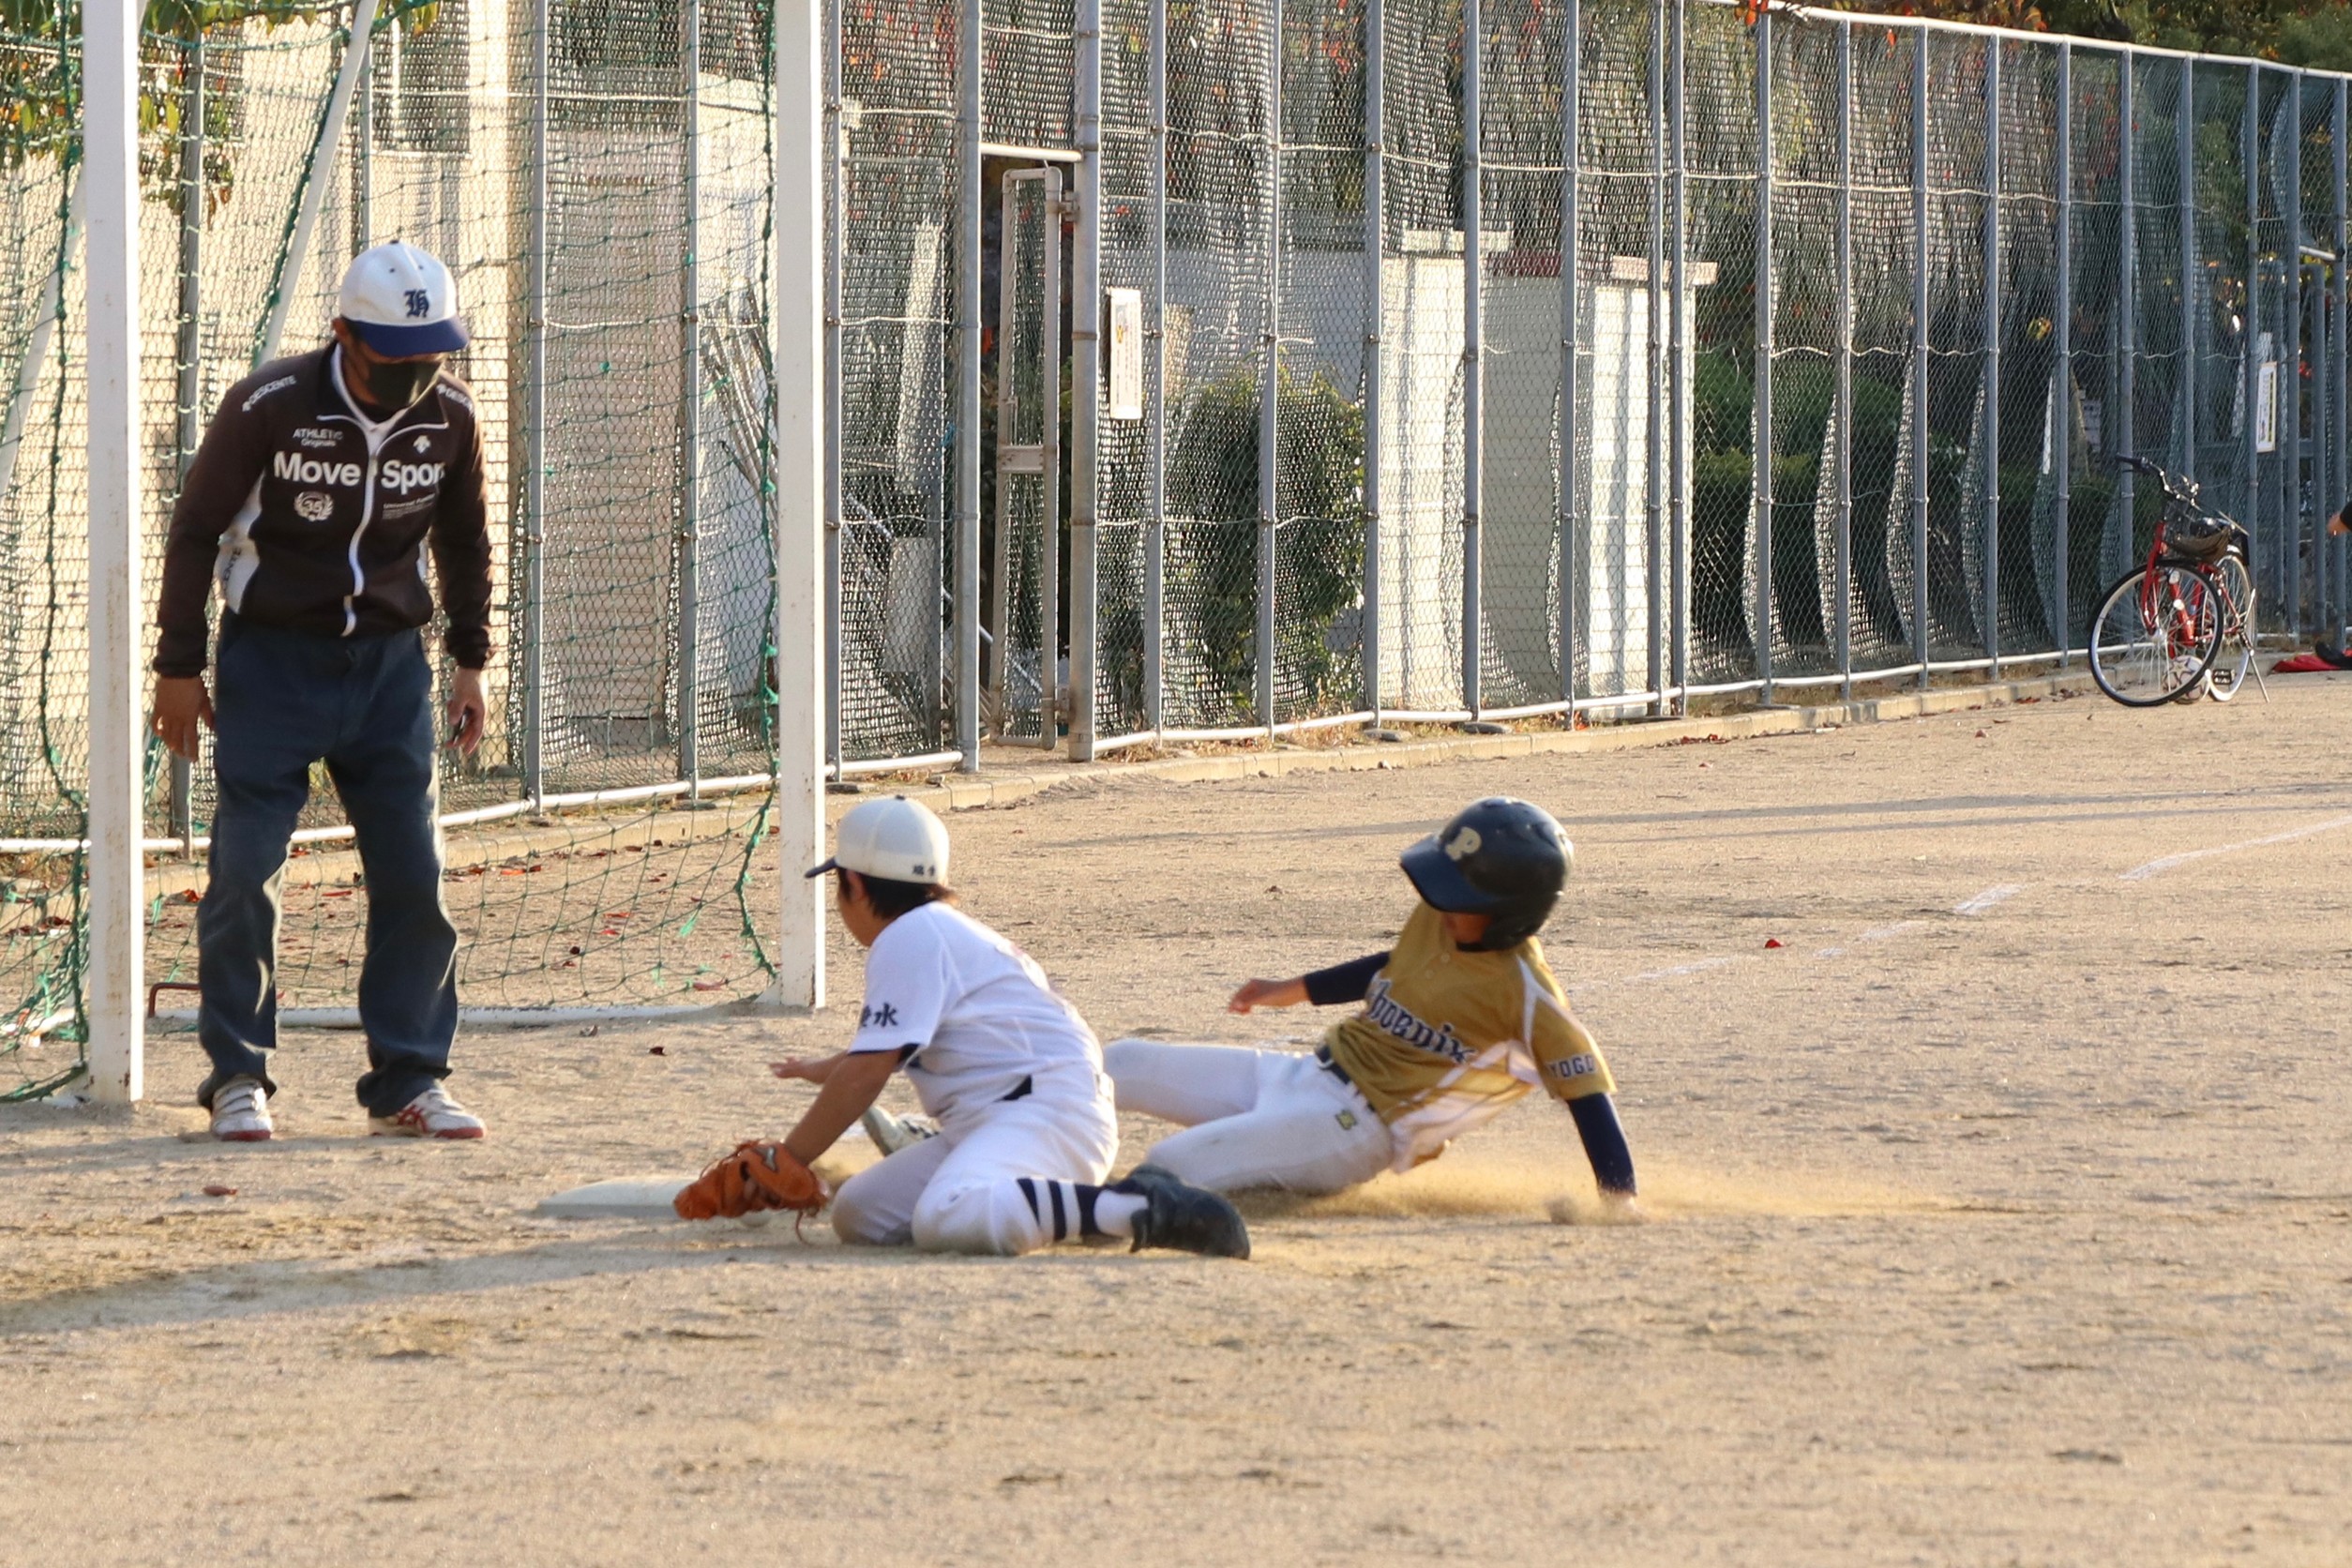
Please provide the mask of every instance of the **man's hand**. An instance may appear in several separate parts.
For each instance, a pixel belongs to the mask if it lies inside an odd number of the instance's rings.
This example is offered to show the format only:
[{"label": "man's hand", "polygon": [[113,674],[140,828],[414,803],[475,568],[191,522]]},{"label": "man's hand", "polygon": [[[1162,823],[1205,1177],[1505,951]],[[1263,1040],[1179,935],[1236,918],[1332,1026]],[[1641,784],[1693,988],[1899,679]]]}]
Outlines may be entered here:
[{"label": "man's hand", "polygon": [[486,720],[486,708],[480,671],[460,667],[456,671],[446,711],[452,732],[447,746],[470,757],[477,748],[483,736]]},{"label": "man's hand", "polygon": [[1257,1007],[1285,1007],[1301,1004],[1307,1000],[1304,979],[1294,978],[1280,981],[1254,978],[1246,982],[1233,993],[1228,1004],[1229,1012],[1245,1015]]},{"label": "man's hand", "polygon": [[2340,511],[2329,520],[2328,532],[2333,535],[2344,535],[2352,533],[2352,523],[2347,523],[2345,512]]},{"label": "man's hand", "polygon": [[155,684],[155,708],[150,726],[173,754],[192,762],[198,759],[201,743],[200,722],[204,728],[214,728],[214,709],[203,677],[158,677]]}]

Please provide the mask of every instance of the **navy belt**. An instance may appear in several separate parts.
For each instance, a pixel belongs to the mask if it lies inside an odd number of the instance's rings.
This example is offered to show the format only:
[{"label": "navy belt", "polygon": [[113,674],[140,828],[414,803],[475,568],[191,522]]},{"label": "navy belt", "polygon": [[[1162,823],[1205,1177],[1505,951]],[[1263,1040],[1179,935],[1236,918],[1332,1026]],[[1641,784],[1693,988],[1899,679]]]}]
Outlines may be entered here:
[{"label": "navy belt", "polygon": [[1351,1089],[1355,1087],[1354,1080],[1349,1073],[1334,1057],[1327,1045],[1319,1045],[1315,1052],[1315,1056],[1319,1065]]}]

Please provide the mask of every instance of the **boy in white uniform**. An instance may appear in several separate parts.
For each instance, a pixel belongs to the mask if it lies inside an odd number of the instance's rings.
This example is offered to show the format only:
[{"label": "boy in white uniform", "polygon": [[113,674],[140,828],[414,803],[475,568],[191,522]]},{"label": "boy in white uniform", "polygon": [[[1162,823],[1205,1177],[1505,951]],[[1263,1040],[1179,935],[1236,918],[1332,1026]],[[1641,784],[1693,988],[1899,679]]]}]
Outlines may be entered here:
[{"label": "boy in white uniform", "polygon": [[[859,1030],[846,1050],[830,1057],[775,1063],[776,1076],[820,1084],[818,1098],[781,1144],[748,1144],[716,1164],[678,1203],[689,1218],[725,1213],[782,1173],[790,1185],[871,1107],[891,1074],[902,1065],[938,1135],[907,1143],[846,1182],[833,1199],[834,1228],[844,1242],[1015,1256],[1066,1240],[1119,1237],[1145,1246],[1246,1259],[1247,1230],[1231,1204],[1149,1165],[1106,1186],[1119,1139],[1110,1087],[1094,1033],[1021,950],[957,909],[946,881],[949,846],[944,825],[922,804],[896,796],[860,804],[838,823],[836,854],[807,875],[837,874],[837,905],[847,930],[869,951]],[[800,1206],[822,1199],[822,1187],[808,1178],[799,1199],[745,1207]]]}]

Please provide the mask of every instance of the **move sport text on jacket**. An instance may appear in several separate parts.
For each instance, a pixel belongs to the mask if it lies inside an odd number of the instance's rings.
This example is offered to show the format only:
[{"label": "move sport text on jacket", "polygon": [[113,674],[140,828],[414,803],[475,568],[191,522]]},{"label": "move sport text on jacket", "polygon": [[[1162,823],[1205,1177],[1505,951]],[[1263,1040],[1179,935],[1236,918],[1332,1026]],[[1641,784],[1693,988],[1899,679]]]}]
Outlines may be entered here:
[{"label": "move sport text on jacket", "polygon": [[217,579],[228,608],[251,622],[329,637],[370,636],[424,626],[434,612],[422,554],[429,539],[447,619],[445,648],[462,667],[481,669],[490,654],[490,560],[484,459],[471,392],[447,371],[418,402],[385,422],[369,421],[346,394],[337,344],[268,364],[229,390],[194,458],[174,508],[166,548],[158,617],[162,632],[153,668],[160,676],[200,676],[207,664],[207,583]]}]

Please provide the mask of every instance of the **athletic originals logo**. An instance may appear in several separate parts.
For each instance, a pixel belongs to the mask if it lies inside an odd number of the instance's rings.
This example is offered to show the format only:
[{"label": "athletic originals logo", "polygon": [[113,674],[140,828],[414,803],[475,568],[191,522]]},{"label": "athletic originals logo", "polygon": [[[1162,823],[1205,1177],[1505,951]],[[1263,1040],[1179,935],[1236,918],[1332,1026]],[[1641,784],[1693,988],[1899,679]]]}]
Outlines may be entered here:
[{"label": "athletic originals logo", "polygon": [[420,289],[405,290],[404,298],[407,317],[411,319],[423,319],[429,317],[430,312],[430,300],[428,291]]},{"label": "athletic originals logo", "polygon": [[885,1003],[878,1007],[868,1006],[862,1007],[860,1028],[889,1028],[897,1026],[898,1020],[897,1010],[894,1004]]},{"label": "athletic originals logo", "polygon": [[1449,1023],[1433,1029],[1392,998],[1390,981],[1382,978],[1374,981],[1367,998],[1366,1018],[1378,1027],[1409,1046],[1441,1056],[1458,1064],[1466,1063],[1471,1059],[1471,1049],[1455,1036]]}]

